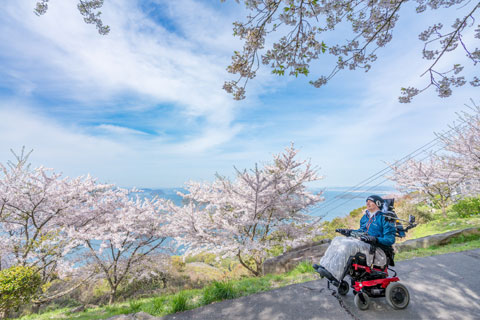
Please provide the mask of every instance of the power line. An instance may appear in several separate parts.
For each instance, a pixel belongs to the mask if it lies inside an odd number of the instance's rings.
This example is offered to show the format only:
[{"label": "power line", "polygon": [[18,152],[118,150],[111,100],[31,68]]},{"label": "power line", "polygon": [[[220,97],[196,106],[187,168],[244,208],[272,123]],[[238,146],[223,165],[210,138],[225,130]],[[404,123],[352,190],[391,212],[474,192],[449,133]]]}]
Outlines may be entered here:
[{"label": "power line", "polygon": [[[332,208],[323,215],[322,218],[326,217],[329,213],[337,208],[342,206],[352,200],[353,199],[349,199],[344,202],[340,204],[333,208]],[[389,181],[388,177],[387,179],[385,179],[381,182],[378,184],[367,189],[366,189],[364,193],[366,193],[366,192],[374,189],[381,185],[387,181]],[[418,161],[420,161],[420,162],[425,160],[426,159],[427,159],[431,156],[427,156]],[[435,151],[438,151],[442,149],[444,149],[444,147],[442,147]]]},{"label": "power line", "polygon": [[[362,181],[356,185],[348,189],[339,195],[337,195],[335,199],[325,202],[315,209],[316,212],[322,209],[325,209],[330,206],[334,203],[342,200],[342,197],[348,195],[352,192],[357,191],[362,188],[366,186],[372,182],[381,178],[387,173],[392,170],[388,165],[387,167],[367,178]],[[432,141],[435,141],[439,138],[437,138],[417,149],[401,159],[395,162],[393,165],[401,164],[412,158],[417,156],[422,153],[414,154],[420,150],[424,152],[429,149],[435,147],[438,143],[438,141],[426,149],[425,146],[431,145]],[[420,149],[425,148],[425,151]]]},{"label": "power line", "polygon": [[[318,207],[309,212],[311,214],[317,213],[323,211],[328,207],[337,202],[342,200],[342,197],[367,186],[367,185],[380,178],[386,176],[384,175],[393,170],[390,165],[383,169],[369,177],[363,180],[354,186],[348,189],[333,199],[329,201],[328,200],[323,203]],[[426,152],[441,143],[440,139],[452,134],[452,132],[460,128],[464,124],[459,124],[459,125],[452,127],[446,132],[438,136],[405,156],[399,160],[395,161],[392,166],[399,165],[403,164],[409,160],[414,158],[421,154]],[[352,200],[351,198],[330,209],[322,216],[324,217],[330,213],[333,210],[339,207]],[[381,185],[390,179],[385,179],[380,183],[375,186],[370,188],[364,191],[368,191]],[[445,147],[442,147],[434,151],[437,152]],[[428,156],[421,160],[422,161],[430,156]]]}]

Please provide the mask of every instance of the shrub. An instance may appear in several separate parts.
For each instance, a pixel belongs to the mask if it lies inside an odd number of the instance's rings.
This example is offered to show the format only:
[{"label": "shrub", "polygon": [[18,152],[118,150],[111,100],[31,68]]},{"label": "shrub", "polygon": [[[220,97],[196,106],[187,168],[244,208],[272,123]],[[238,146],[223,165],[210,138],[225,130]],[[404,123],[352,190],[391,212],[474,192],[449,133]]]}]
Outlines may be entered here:
[{"label": "shrub", "polygon": [[29,303],[39,292],[41,285],[41,277],[37,273],[35,269],[30,267],[16,266],[0,271],[0,318],[2,315],[6,318],[10,309],[17,309],[22,305]]},{"label": "shrub", "polygon": [[210,285],[204,288],[202,300],[204,304],[209,304],[215,301],[220,301],[228,299],[234,299],[237,295],[231,282],[221,282],[215,281]]},{"label": "shrub", "polygon": [[180,256],[172,256],[171,259],[171,264],[174,269],[179,272],[183,272],[185,269],[185,262],[184,262],[182,257]]},{"label": "shrub", "polygon": [[480,198],[476,197],[477,198],[467,198],[460,200],[456,203],[454,204],[452,209],[461,217],[467,217],[480,214]]},{"label": "shrub", "polygon": [[215,254],[207,252],[203,252],[193,256],[188,256],[185,258],[185,262],[187,263],[198,262],[202,262],[211,265],[215,265],[217,257]]},{"label": "shrub", "polygon": [[423,207],[423,208],[410,199],[411,198],[406,197],[405,199],[401,199],[395,203],[395,211],[399,218],[403,219],[408,221],[409,215],[412,215],[416,217],[416,222],[419,224],[426,223],[429,221],[433,220],[433,215],[429,212],[428,207]]},{"label": "shrub", "polygon": [[349,217],[350,217],[356,220],[354,221],[359,221],[364,214],[365,210],[366,210],[366,206],[362,206],[362,207],[353,210],[349,213]]}]

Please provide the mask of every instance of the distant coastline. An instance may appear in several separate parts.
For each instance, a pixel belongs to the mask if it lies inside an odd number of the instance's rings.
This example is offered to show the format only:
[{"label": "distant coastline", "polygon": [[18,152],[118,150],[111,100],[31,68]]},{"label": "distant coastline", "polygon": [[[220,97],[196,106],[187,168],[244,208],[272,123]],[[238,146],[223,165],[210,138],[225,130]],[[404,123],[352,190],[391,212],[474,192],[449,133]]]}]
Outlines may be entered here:
[{"label": "distant coastline", "polygon": [[[341,217],[347,215],[353,210],[361,207],[365,205],[365,200],[369,195],[374,194],[385,196],[399,193],[395,188],[388,186],[377,186],[371,187],[365,186],[360,189],[352,187],[340,187],[335,187],[315,188],[309,189],[313,192],[321,192],[325,200],[316,207],[311,209],[309,213],[315,217],[323,216],[323,219],[329,221],[337,217]],[[186,192],[183,188],[138,188],[139,191],[132,194],[149,198],[158,197],[171,200],[177,205],[182,205],[182,197],[177,194],[177,192]]]}]

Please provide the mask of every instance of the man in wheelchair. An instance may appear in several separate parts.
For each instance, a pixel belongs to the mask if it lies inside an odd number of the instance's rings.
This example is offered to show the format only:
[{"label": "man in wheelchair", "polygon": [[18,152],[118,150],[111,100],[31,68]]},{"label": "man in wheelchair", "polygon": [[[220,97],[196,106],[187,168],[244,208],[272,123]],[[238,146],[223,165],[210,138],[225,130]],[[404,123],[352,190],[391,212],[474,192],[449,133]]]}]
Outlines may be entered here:
[{"label": "man in wheelchair", "polygon": [[349,289],[348,283],[342,279],[348,274],[351,278],[351,284],[355,298],[355,304],[362,310],[368,308],[369,296],[387,296],[387,300],[394,308],[399,309],[406,307],[409,301],[408,290],[402,285],[396,283],[393,293],[387,288],[391,282],[400,281],[396,276],[388,278],[388,265],[394,266],[394,255],[392,246],[395,242],[395,236],[404,237],[407,230],[415,226],[413,216],[411,216],[408,227],[404,229],[393,210],[393,199],[383,199],[375,194],[366,199],[367,210],[360,221],[360,228],[356,230],[346,229],[335,230],[347,237],[335,237],[322,258],[319,265],[314,263],[313,267],[320,275],[339,288],[339,293],[345,295]]}]

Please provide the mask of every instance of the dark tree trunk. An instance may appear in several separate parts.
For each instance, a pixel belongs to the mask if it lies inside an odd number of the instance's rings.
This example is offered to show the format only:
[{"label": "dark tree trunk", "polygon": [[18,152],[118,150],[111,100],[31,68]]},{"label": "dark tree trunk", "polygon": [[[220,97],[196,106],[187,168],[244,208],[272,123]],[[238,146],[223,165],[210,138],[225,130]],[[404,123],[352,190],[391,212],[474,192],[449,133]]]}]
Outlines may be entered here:
[{"label": "dark tree trunk", "polygon": [[32,307],[32,312],[36,314],[38,314],[41,306],[41,303],[34,303]]},{"label": "dark tree trunk", "polygon": [[115,286],[111,288],[109,296],[109,304],[111,304],[115,302],[117,290],[117,286]]},{"label": "dark tree trunk", "polygon": [[240,253],[237,255],[242,266],[244,267],[248,270],[255,276],[257,277],[260,276],[260,273],[258,269],[258,265],[256,262],[257,268],[257,270],[255,270],[247,265],[243,260],[241,257]]}]

